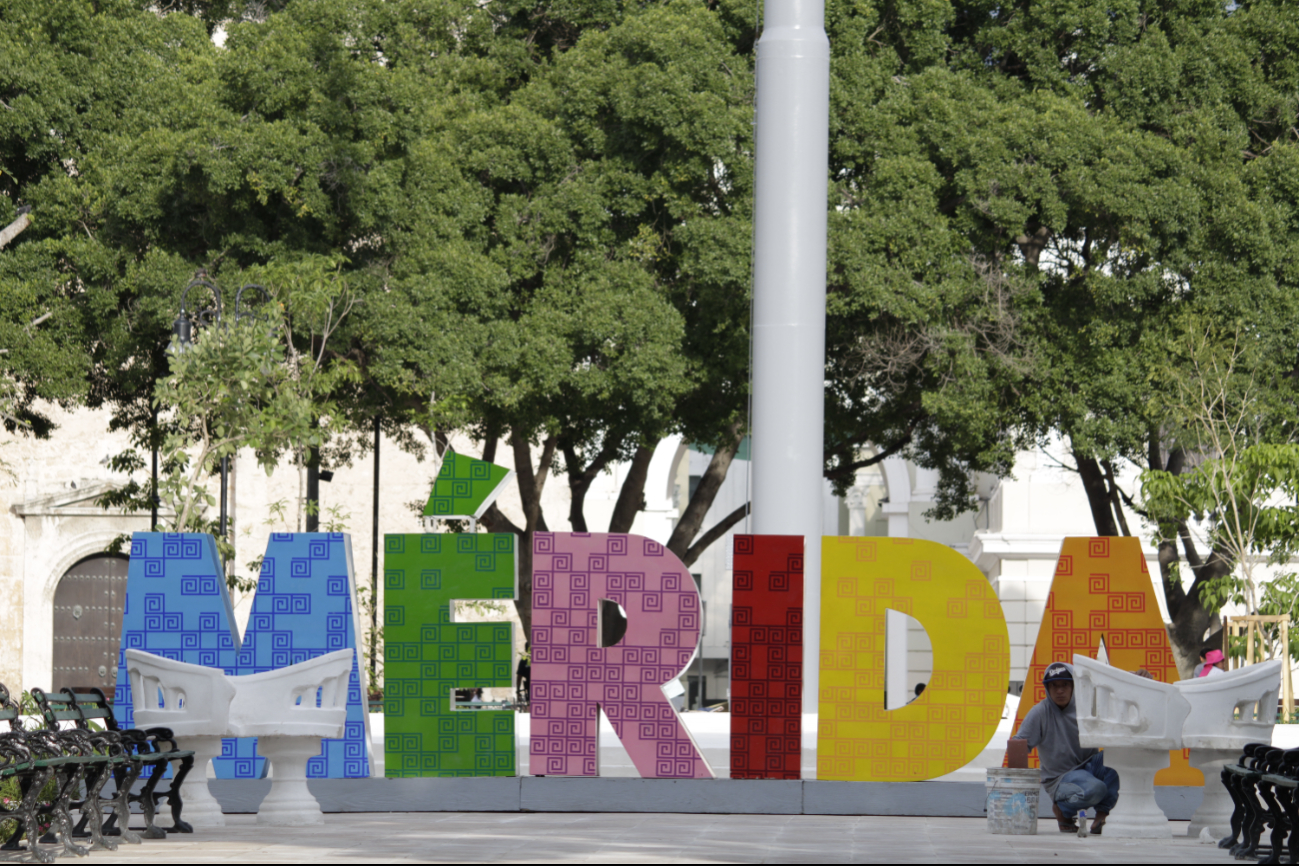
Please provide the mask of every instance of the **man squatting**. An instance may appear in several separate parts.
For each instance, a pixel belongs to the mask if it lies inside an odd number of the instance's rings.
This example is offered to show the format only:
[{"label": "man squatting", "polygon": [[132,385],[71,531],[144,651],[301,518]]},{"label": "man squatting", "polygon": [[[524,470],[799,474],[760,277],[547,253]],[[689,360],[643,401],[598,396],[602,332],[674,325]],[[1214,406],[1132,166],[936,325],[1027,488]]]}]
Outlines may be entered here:
[{"label": "man squatting", "polygon": [[[1043,679],[1047,697],[1029,710],[1013,739],[1027,740],[1027,749],[1037,749],[1041,771],[1042,784],[1053,801],[1053,811],[1061,832],[1078,832],[1075,816],[1091,807],[1095,807],[1095,818],[1090,833],[1099,835],[1118,798],[1119,776],[1114,770],[1104,766],[1102,753],[1096,749],[1083,749],[1080,744],[1074,696],[1074,677],[1072,665],[1056,661],[1047,667]],[[1137,675],[1150,676],[1146,671],[1136,671]]]}]

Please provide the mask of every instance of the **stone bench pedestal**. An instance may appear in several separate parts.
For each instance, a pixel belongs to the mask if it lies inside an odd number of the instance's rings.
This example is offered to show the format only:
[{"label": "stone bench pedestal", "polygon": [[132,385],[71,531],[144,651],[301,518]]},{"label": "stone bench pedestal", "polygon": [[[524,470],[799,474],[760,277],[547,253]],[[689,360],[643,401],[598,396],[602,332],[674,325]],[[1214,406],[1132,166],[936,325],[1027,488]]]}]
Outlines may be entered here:
[{"label": "stone bench pedestal", "polygon": [[259,806],[256,820],[259,825],[282,826],[303,826],[324,824],[324,817],[317,800],[309,791],[307,783],[307,762],[320,753],[321,738],[263,736],[258,739],[258,752],[270,761],[272,770],[270,791]]},{"label": "stone bench pedestal", "polygon": [[207,772],[211,760],[221,755],[223,738],[219,736],[191,736],[183,737],[183,747],[195,751],[195,765],[181,786],[181,796],[186,820],[194,827],[217,828],[227,826],[219,803],[209,790]]},{"label": "stone bench pedestal", "polygon": [[1217,839],[1230,835],[1230,819],[1235,805],[1220,778],[1224,766],[1239,760],[1242,749],[1205,749],[1191,748],[1189,762],[1192,767],[1201,771],[1204,776],[1204,798],[1191,819],[1186,835],[1198,839],[1202,829],[1208,828],[1212,837]]},{"label": "stone bench pedestal", "polygon": [[1172,835],[1168,818],[1156,802],[1154,775],[1170,765],[1169,750],[1111,746],[1104,749],[1104,764],[1118,773],[1120,780],[1120,794],[1118,803],[1105,824],[1103,835],[1124,838],[1168,838]]}]

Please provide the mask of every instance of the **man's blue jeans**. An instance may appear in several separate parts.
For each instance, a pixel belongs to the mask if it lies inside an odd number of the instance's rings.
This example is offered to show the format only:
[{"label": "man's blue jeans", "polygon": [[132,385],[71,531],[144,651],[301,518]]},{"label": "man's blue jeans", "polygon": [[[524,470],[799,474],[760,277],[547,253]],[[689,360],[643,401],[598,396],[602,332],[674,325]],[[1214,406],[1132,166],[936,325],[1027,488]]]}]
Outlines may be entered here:
[{"label": "man's blue jeans", "polygon": [[1113,769],[1104,766],[1102,753],[1097,753],[1082,766],[1063,775],[1055,793],[1055,801],[1066,818],[1072,818],[1080,811],[1094,806],[1097,812],[1110,812],[1117,802],[1119,789],[1119,776]]}]

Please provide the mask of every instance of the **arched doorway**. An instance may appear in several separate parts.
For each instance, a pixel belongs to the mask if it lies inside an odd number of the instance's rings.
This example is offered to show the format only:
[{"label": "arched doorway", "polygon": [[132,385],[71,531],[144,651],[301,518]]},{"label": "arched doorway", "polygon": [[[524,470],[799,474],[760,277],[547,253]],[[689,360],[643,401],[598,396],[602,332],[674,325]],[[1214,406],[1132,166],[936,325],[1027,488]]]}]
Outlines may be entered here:
[{"label": "arched doorway", "polygon": [[66,572],[56,588],[53,605],[53,688],[74,687],[100,687],[111,697],[116,683],[120,637],[126,592],[128,557],[109,554],[98,554],[83,559]]}]

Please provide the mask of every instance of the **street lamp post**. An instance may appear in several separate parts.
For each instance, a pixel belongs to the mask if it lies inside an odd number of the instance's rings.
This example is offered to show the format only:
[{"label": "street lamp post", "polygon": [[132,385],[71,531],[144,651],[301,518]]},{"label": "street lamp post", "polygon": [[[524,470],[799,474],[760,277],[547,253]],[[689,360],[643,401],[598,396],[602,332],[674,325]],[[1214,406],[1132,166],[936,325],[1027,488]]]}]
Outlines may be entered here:
[{"label": "street lamp post", "polygon": [[764,0],[764,29],[756,48],[756,88],[752,423],[753,533],[803,535],[805,574],[803,706],[805,714],[818,711],[819,572],[822,526],[828,165],[829,45],[824,26],[824,0]]},{"label": "street lamp post", "polygon": [[[222,301],[219,288],[213,283],[208,281],[204,272],[200,271],[182,292],[180,311],[173,324],[170,350],[177,353],[183,353],[193,346],[194,326],[222,325]],[[219,532],[222,538],[226,538],[228,519],[228,458],[222,457],[221,468]],[[210,292],[215,303],[215,308],[205,308],[195,314],[190,313],[188,305],[189,291],[196,287],[204,287]],[[236,322],[239,317],[239,300],[246,286],[239,290],[236,297]],[[155,501],[157,485],[157,461],[155,444],[154,469]],[[267,297],[265,290],[258,286],[259,290]]]},{"label": "street lamp post", "polygon": [[151,423],[150,430],[152,486],[150,500],[151,532],[157,532],[159,499],[158,491],[158,415],[156,403],[151,400]]}]

